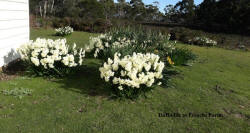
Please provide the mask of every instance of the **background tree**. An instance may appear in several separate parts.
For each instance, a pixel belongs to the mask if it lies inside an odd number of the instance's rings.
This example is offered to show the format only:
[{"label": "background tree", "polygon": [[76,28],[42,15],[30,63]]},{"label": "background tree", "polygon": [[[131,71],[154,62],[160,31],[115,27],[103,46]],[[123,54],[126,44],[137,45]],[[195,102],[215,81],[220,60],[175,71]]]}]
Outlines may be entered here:
[{"label": "background tree", "polygon": [[183,0],[181,1],[180,1],[176,4],[174,8],[176,8],[179,13],[179,14],[182,18],[186,19],[186,22],[189,22],[193,20],[195,16],[195,9],[194,0]]},{"label": "background tree", "polygon": [[115,4],[114,5],[114,0],[100,0],[100,2],[103,6],[104,15],[106,19],[106,20],[111,18],[114,14]]},{"label": "background tree", "polygon": [[197,21],[205,27],[209,27],[209,29],[213,30],[228,31],[232,32],[239,31],[244,31],[249,30],[249,26],[250,22],[249,19],[250,15],[250,1],[248,0],[204,0],[198,7],[196,11],[197,16],[196,21]]},{"label": "background tree", "polygon": [[117,13],[118,11],[119,18],[123,18],[125,14],[125,10],[126,2],[125,0],[118,0],[117,9],[118,7]]},{"label": "background tree", "polygon": [[157,6],[150,4],[149,5],[145,5],[146,14],[145,15],[145,19],[146,21],[150,21],[154,22],[155,21],[159,21],[159,20],[161,16],[160,11],[159,13],[159,8]]},{"label": "background tree", "polygon": [[145,6],[143,2],[141,1],[143,0],[131,0],[130,3],[131,8],[130,9],[129,13],[130,15],[130,19],[131,17],[134,21],[137,20],[141,20],[143,16],[145,13]]},{"label": "background tree", "polygon": [[177,11],[175,7],[174,9],[174,6],[170,4],[171,5],[167,5],[164,9],[165,15],[165,21],[168,22],[177,22],[178,20],[178,15],[177,17],[178,13],[178,11]]}]

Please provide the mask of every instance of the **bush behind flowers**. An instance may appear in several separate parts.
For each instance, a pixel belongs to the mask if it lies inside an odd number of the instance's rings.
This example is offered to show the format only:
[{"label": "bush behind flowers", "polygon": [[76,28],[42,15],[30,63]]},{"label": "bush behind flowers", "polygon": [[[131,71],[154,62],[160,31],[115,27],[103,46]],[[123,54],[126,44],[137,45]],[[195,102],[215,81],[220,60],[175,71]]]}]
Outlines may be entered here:
[{"label": "bush behind flowers", "polygon": [[[178,66],[181,65],[188,65],[188,63],[189,63],[197,58],[197,57],[194,53],[193,54],[191,50],[184,47],[180,47],[182,48],[177,48],[173,51],[169,57],[171,58],[172,62],[174,62],[174,64]],[[170,60],[169,62],[171,62]]]},{"label": "bush behind flowers", "polygon": [[18,50],[20,54],[22,59],[26,62],[30,72],[40,76],[48,76],[55,75],[62,76],[70,73],[74,71],[73,67],[74,68],[82,65],[83,60],[85,56],[85,51],[82,49],[77,49],[75,43],[73,47],[68,47],[70,46],[66,44],[66,39],[50,40],[52,39],[41,39],[39,38],[34,41],[30,41],[30,42],[21,46]]},{"label": "bush behind flowers", "polygon": [[164,78],[162,74],[165,66],[163,62],[160,61],[160,57],[157,55],[150,53],[145,54],[139,53],[133,53],[133,55],[128,55],[123,57],[122,58],[120,53],[115,53],[114,58],[112,59],[108,58],[107,62],[104,63],[102,67],[99,68],[100,73],[101,72],[100,76],[107,82],[108,82],[112,85],[113,91],[117,96],[129,98],[135,98],[139,96],[142,92],[144,92],[148,91],[152,89],[153,85],[161,85],[160,79]]},{"label": "bush behind flowers", "polygon": [[116,52],[120,53],[122,57],[127,55],[131,55],[134,53],[132,52],[141,53],[153,52],[154,49],[164,50],[166,54],[167,53],[170,54],[174,48],[174,43],[173,43],[169,41],[169,35],[162,35],[161,33],[153,32],[146,32],[145,30],[141,29],[136,29],[128,27],[129,28],[120,28],[114,29],[109,32],[108,33],[99,35],[100,36],[90,38],[90,42],[89,49],[93,51],[94,57],[106,60],[113,57]]}]

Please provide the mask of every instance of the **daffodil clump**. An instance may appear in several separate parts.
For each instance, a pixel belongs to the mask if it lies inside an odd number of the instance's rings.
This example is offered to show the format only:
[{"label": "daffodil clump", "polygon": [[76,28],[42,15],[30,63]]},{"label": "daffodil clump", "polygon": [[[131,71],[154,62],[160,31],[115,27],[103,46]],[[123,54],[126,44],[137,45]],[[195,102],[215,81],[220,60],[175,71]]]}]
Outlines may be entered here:
[{"label": "daffodil clump", "polygon": [[[53,70],[57,71],[57,72],[61,70],[61,68],[71,68],[79,66],[81,66],[83,62],[83,60],[85,56],[85,51],[82,49],[78,49],[76,48],[76,44],[74,44],[74,46],[70,48],[66,43],[66,39],[50,40],[52,39],[41,39],[39,38],[34,41],[30,41],[30,42],[21,46],[18,50],[23,60],[31,64],[35,67],[35,69],[42,71],[42,70],[46,70],[50,71]],[[41,68],[39,69],[36,68]]]},{"label": "daffodil clump", "polygon": [[66,36],[72,34],[74,30],[73,29],[72,27],[68,26],[64,27],[56,29],[55,28],[56,34],[56,35],[61,36]]},{"label": "daffodil clump", "polygon": [[192,40],[192,44],[193,43],[197,45],[210,46],[216,46],[217,44],[217,42],[216,41],[206,37],[196,37]]},{"label": "daffodil clump", "polygon": [[122,27],[120,28],[111,29],[110,32],[105,33],[95,37],[91,37],[89,42],[89,46],[86,49],[86,51],[90,51],[90,55],[91,54],[96,58],[106,60],[109,58],[113,58],[116,52],[120,53],[122,57],[127,55],[131,55],[134,53],[132,52],[139,53],[154,53],[154,49],[159,51],[158,55],[162,58],[164,58],[170,55],[175,48],[175,43],[174,43],[169,40],[171,35],[167,34],[163,34],[159,32],[148,31],[144,29],[127,27]]},{"label": "daffodil clump", "polygon": [[100,52],[104,52],[103,51],[110,48],[110,49],[114,48],[112,49],[119,49],[130,46],[133,47],[133,45],[136,41],[135,40],[131,40],[127,38],[123,37],[124,38],[114,38],[110,35],[106,34],[102,34],[96,37],[91,37],[90,40],[90,45],[88,49],[94,49],[94,57],[97,58],[98,58]]},{"label": "daffodil clump", "polygon": [[133,55],[129,55],[122,58],[121,58],[119,53],[115,53],[114,58],[113,60],[109,58],[107,62],[104,63],[102,67],[99,68],[101,78],[105,79],[106,82],[110,82],[114,87],[116,92],[120,94],[125,95],[130,98],[130,95],[136,95],[140,92],[146,90],[154,85],[161,85],[160,81],[163,77],[163,70],[165,66],[163,62],[160,61],[160,57],[157,55],[150,53],[145,54],[139,53],[133,53]]}]

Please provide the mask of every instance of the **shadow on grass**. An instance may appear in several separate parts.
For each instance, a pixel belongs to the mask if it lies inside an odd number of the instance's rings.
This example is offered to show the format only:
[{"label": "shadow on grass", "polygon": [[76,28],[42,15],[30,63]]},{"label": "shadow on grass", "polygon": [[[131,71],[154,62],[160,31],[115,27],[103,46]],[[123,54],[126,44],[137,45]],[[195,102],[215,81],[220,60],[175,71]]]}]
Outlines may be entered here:
[{"label": "shadow on grass", "polygon": [[[90,60],[85,60],[87,63],[79,69],[77,73],[71,76],[69,76],[61,78],[47,77],[43,77],[46,79],[52,81],[50,82],[55,82],[59,84],[61,88],[78,93],[83,94],[85,94],[91,96],[104,96],[109,97],[111,91],[109,85],[103,81],[100,77],[99,67],[100,65],[98,61],[94,59],[88,59]],[[30,77],[38,77],[27,72],[25,66],[24,62],[19,59],[18,59],[14,61],[13,61],[6,66],[2,67],[3,71],[0,75],[0,81],[3,80],[10,80],[18,76],[25,76],[23,75]]]},{"label": "shadow on grass", "polygon": [[163,77],[162,82],[163,82],[162,87],[167,88],[176,86],[171,82],[171,79],[179,75],[179,77],[181,73],[180,70],[170,67],[166,67],[168,68],[164,69],[163,73]]},{"label": "shadow on grass", "polygon": [[83,66],[75,75],[53,81],[61,85],[60,87],[66,90],[72,91],[78,93],[87,95],[92,96],[102,96],[109,97],[110,95],[110,88],[100,77],[100,75],[97,63],[91,63],[86,66]]},{"label": "shadow on grass", "polygon": [[[107,83],[102,79],[100,78],[99,65],[97,62],[90,62],[92,63],[87,63],[87,65],[82,67],[77,74],[61,79],[60,79],[53,81],[61,85],[60,87],[66,90],[72,91],[78,93],[85,95],[94,96],[99,96],[108,97],[108,99],[115,99],[119,98],[112,93],[112,89],[111,85]],[[168,68],[169,69],[165,69],[165,71],[163,83],[162,87],[166,88],[174,86],[171,82],[171,79],[181,73],[173,68],[172,69]]]},{"label": "shadow on grass", "polygon": [[[102,79],[101,80],[100,75],[99,68],[102,63],[95,59],[89,59],[85,60],[85,65],[80,68],[77,73],[71,76],[69,76],[61,78],[55,78],[49,79],[51,78],[44,78],[46,79],[56,83],[59,84],[59,87],[66,90],[85,95],[92,96],[98,96],[107,97],[110,99],[114,99],[118,98],[116,97],[112,94],[111,85],[107,83]],[[165,88],[172,86],[171,82],[170,81],[172,77],[177,75],[180,73],[179,72],[172,68],[166,68],[164,72],[164,78],[163,85],[161,85]],[[13,74],[15,72],[19,71],[24,72],[25,68],[20,66],[23,66],[23,62],[19,61],[15,62],[12,63],[14,64],[11,64],[5,69],[6,73]]]}]

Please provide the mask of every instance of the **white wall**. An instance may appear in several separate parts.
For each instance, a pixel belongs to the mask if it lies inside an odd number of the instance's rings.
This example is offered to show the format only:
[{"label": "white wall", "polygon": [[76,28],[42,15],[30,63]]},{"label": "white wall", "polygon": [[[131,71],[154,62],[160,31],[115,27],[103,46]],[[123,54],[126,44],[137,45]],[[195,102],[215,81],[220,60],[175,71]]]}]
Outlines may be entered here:
[{"label": "white wall", "polygon": [[6,64],[19,57],[15,50],[21,45],[26,42],[29,41],[29,12],[29,1],[27,0],[0,0],[0,67]]}]

